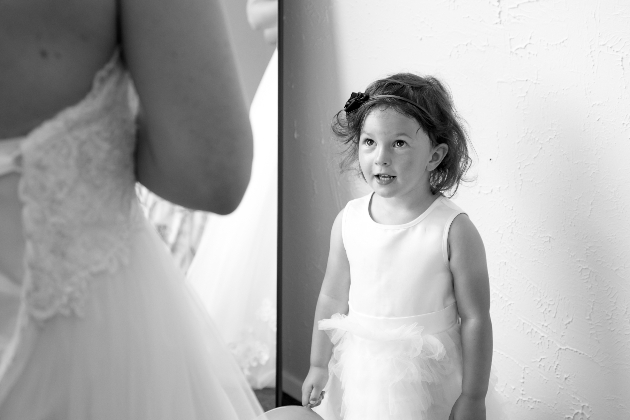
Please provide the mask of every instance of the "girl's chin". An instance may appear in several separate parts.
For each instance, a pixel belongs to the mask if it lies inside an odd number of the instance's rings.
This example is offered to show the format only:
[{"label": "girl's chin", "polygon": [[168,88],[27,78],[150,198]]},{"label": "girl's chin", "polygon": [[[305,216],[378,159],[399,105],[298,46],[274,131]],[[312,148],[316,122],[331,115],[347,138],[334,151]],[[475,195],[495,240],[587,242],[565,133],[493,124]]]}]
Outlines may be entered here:
[{"label": "girl's chin", "polygon": [[401,188],[400,185],[391,184],[387,185],[380,185],[376,183],[372,183],[370,186],[374,193],[380,197],[388,199],[393,198],[412,199],[416,199],[425,195],[434,196],[429,192],[425,192],[424,189],[417,188],[412,190]]},{"label": "girl's chin", "polygon": [[386,198],[392,198],[397,196],[399,192],[399,189],[394,186],[390,184],[388,185],[380,185],[376,183],[375,183],[371,186],[376,195]]}]

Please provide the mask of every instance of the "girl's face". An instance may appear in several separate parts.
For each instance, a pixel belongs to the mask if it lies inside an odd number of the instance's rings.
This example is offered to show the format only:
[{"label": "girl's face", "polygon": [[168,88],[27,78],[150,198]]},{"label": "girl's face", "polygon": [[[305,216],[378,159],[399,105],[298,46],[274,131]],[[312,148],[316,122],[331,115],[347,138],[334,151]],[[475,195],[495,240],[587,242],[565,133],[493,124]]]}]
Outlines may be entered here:
[{"label": "girl's face", "polygon": [[390,108],[382,109],[376,108],[365,119],[359,140],[359,159],[360,167],[369,186],[380,196],[387,198],[418,198],[425,194],[431,195],[429,181],[430,171],[436,168],[446,154],[448,147],[444,145],[433,146],[430,139],[415,119],[406,116]]}]

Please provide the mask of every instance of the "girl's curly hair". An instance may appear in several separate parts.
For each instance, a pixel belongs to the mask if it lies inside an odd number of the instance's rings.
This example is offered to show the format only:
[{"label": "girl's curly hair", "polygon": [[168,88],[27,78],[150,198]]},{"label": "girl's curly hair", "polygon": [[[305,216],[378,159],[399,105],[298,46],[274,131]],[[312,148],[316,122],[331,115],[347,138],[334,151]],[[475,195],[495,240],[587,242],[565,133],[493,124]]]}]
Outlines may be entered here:
[{"label": "girl's curly hair", "polygon": [[351,112],[340,111],[333,117],[332,130],[340,142],[346,146],[340,166],[342,171],[355,170],[363,176],[358,164],[359,137],[365,120],[374,108],[390,108],[417,121],[430,139],[433,145],[445,143],[448,147],[448,153],[436,169],[432,171],[429,180],[432,193],[444,193],[451,191],[450,197],[454,195],[471,163],[468,151],[469,140],[461,120],[454,107],[450,93],[437,78],[429,76],[423,77],[409,73],[398,73],[370,84],[364,94],[371,98],[376,95],[393,95],[402,97],[417,103],[417,107],[403,100],[388,97],[370,99]]}]

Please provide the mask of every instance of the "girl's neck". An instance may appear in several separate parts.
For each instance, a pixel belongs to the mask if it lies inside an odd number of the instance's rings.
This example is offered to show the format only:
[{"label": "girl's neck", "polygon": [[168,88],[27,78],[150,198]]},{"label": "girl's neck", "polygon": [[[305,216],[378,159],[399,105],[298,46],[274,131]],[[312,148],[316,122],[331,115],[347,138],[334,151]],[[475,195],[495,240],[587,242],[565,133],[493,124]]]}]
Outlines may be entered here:
[{"label": "girl's neck", "polygon": [[369,209],[370,215],[375,222],[387,225],[396,225],[408,223],[414,220],[426,211],[441,194],[433,194],[429,191],[425,193],[412,196],[386,198],[373,193],[370,203]]}]

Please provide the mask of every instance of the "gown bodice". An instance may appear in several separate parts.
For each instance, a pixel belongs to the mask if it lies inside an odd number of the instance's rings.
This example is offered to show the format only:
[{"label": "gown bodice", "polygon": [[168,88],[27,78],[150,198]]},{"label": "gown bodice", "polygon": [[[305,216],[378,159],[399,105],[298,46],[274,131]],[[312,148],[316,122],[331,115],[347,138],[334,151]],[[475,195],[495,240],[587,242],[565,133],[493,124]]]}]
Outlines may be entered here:
[{"label": "gown bodice", "polygon": [[440,311],[455,302],[452,275],[449,266],[447,244],[448,232],[453,219],[463,211],[444,196],[440,196],[416,219],[402,225],[385,225],[375,222],[370,215],[369,208],[372,194],[349,202],[343,213],[342,233],[343,243],[350,265],[351,284],[349,294],[349,302],[351,310],[365,315],[381,317],[407,317]]},{"label": "gown bodice", "polygon": [[22,207],[23,234],[26,244],[24,248],[24,287],[29,315],[39,319],[46,319],[56,314],[80,314],[87,291],[87,281],[102,271],[115,271],[119,265],[125,263],[127,236],[137,219],[133,214],[139,214],[135,200],[133,154],[135,145],[134,98],[129,77],[117,52],[95,76],[91,90],[84,99],[41,124],[22,138],[0,141],[0,177],[14,171],[20,174],[18,194]]}]

